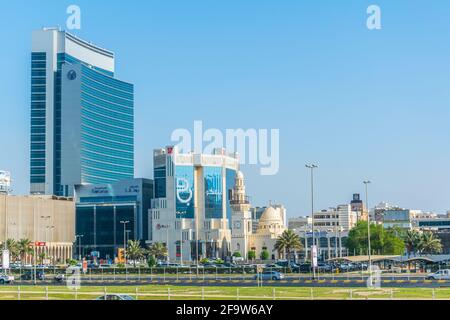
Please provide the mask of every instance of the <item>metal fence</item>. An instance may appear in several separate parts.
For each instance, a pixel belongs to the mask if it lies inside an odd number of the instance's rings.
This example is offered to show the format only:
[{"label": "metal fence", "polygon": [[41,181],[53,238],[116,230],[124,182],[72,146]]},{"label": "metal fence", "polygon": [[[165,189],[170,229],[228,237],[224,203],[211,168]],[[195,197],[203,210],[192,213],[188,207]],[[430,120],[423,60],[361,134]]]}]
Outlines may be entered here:
[{"label": "metal fence", "polygon": [[[278,290],[274,288],[264,294],[246,293],[242,294],[240,288],[236,288],[234,292],[230,290],[226,292],[208,291],[208,289],[203,287],[188,291],[180,292],[169,288],[160,290],[146,291],[141,291],[136,287],[133,291],[121,292],[117,292],[106,287],[101,290],[93,291],[71,290],[49,290],[49,287],[33,287],[32,290],[25,290],[19,286],[15,289],[9,288],[0,288],[0,296],[2,299],[17,300],[83,300],[87,299],[91,300],[112,295],[121,295],[125,294],[130,296],[136,300],[144,299],[163,300],[175,300],[179,299],[192,300],[209,300],[213,299],[228,300],[247,300],[251,299],[264,300],[407,300],[414,299],[427,300],[448,299],[449,289],[430,289],[415,296],[409,296],[396,291],[395,289],[387,289],[383,291],[378,291],[378,295],[369,295],[377,291],[366,292],[355,289],[343,289],[339,291],[338,295],[324,295],[322,291],[317,291],[312,288],[301,293],[292,294],[294,293],[283,294],[282,290]],[[438,296],[440,292],[443,293],[443,299]]]}]

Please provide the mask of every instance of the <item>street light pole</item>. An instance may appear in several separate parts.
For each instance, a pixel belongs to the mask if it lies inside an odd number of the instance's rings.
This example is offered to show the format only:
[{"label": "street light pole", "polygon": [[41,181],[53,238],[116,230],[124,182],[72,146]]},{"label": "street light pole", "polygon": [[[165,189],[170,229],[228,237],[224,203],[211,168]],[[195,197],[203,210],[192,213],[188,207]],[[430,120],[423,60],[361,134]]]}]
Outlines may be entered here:
[{"label": "street light pole", "polygon": [[167,262],[170,262],[170,258],[169,245],[169,228],[167,224],[166,227],[166,238],[167,254]]},{"label": "street light pole", "polygon": [[311,259],[313,274],[313,279],[317,278],[316,277],[315,267],[314,260],[314,254],[313,249],[317,250],[317,248],[315,248],[315,242],[314,221],[314,169],[318,168],[318,166],[314,164],[306,164],[305,167],[309,169],[310,169],[311,175],[311,208],[312,228],[312,240],[311,255]]},{"label": "street light pole", "polygon": [[372,266],[371,259],[371,251],[370,232],[370,216],[368,200],[368,184],[370,184],[372,182],[368,180],[362,182],[365,184],[366,208],[367,212],[368,236],[368,255],[369,273],[371,273]]},{"label": "street light pole", "polygon": [[124,227],[124,255],[125,267],[127,262],[126,253],[126,224],[130,222],[130,221],[126,220],[128,221],[120,221],[121,225],[122,223]]},{"label": "street light pole", "polygon": [[76,240],[79,240],[77,241],[78,243],[78,253],[80,263],[81,261],[81,238],[85,235],[78,234],[80,235],[76,235]]},{"label": "street light pole", "polygon": [[[45,252],[48,251],[47,244],[47,233],[48,225],[46,225],[45,228],[44,233],[45,231],[45,236],[44,234],[45,239],[44,254],[45,256]],[[41,216],[41,219],[48,220],[46,219],[50,220],[51,216]]]}]

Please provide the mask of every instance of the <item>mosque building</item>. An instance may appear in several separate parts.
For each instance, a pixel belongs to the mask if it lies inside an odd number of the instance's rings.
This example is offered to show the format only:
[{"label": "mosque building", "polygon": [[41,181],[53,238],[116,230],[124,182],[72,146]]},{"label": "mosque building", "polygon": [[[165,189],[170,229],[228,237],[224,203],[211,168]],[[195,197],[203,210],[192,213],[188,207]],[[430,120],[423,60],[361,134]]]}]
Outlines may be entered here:
[{"label": "mosque building", "polygon": [[250,202],[245,192],[244,176],[242,172],[238,171],[235,178],[235,185],[233,189],[232,199],[230,202],[232,210],[231,250],[232,254],[239,252],[242,257],[247,258],[250,251],[254,251],[256,255],[256,259],[260,259],[262,252],[266,250],[269,254],[269,259],[279,259],[279,253],[273,249],[277,240],[286,229],[283,219],[283,213],[279,207],[274,207],[270,206],[265,209],[259,220],[256,231],[252,231],[252,222],[250,208]]}]

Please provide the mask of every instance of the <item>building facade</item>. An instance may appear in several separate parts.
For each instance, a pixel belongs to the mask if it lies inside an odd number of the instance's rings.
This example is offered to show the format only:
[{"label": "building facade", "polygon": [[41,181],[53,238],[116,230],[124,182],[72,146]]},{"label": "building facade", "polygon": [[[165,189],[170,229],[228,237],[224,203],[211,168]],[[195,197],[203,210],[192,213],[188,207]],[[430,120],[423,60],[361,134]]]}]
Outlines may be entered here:
[{"label": "building facade", "polygon": [[384,211],[383,216],[383,226],[386,228],[397,227],[403,229],[411,229],[412,227],[412,217],[413,215],[409,209],[389,209]]},{"label": "building facade", "polygon": [[331,208],[314,213],[314,229],[322,231],[333,231],[337,229],[341,229],[343,231],[348,231],[353,228],[356,224],[358,220],[358,212],[352,211],[351,205],[339,205],[335,208]]},{"label": "building facade", "polygon": [[[13,239],[17,241],[21,239],[27,239],[34,243],[39,242],[46,244],[35,248],[37,253],[45,252],[47,258],[53,264],[65,263],[67,259],[72,258],[72,249],[75,236],[75,205],[72,199],[49,196],[22,196],[0,195],[0,240],[3,244],[6,239]],[[26,257],[27,262],[31,263],[31,257]]]},{"label": "building facade", "polygon": [[[319,231],[315,230],[314,235],[314,241],[317,247],[318,261],[325,261],[328,259],[348,256],[349,254],[346,244],[346,240],[348,237],[348,231],[344,231],[341,229],[337,229],[333,231]],[[313,244],[313,238],[312,229],[295,229],[294,231],[300,238],[304,249],[297,253],[297,258],[301,260],[306,258],[310,260],[311,254],[311,248]]]},{"label": "building facade", "polygon": [[287,211],[283,204],[274,204],[270,203],[269,206],[258,207],[254,207],[250,208],[251,215],[252,219],[252,229],[254,233],[258,230],[259,221],[265,210],[271,207],[279,211],[284,227],[288,227]]},{"label": "building facade", "polygon": [[63,196],[72,196],[75,184],[89,184],[112,183],[120,180],[132,178],[134,173],[134,89],[132,84],[121,81],[114,77],[115,60],[114,53],[101,48],[58,29],[48,28],[33,32],[31,62],[31,131],[30,188],[31,194],[43,194]]},{"label": "building facade", "polygon": [[311,228],[312,220],[312,218],[307,216],[303,216],[305,217],[297,217],[289,218],[288,221],[288,228],[292,230],[296,229],[297,230],[308,228]]},{"label": "building facade", "polygon": [[149,179],[139,179],[124,180],[113,184],[75,185],[76,213],[76,233],[79,238],[75,250],[77,256],[89,256],[93,252],[98,252],[98,258],[113,260],[117,256],[118,248],[123,248],[127,240],[139,240],[144,244],[148,237],[149,232],[148,227],[149,212],[151,200],[153,196],[153,181]]},{"label": "building facade", "polygon": [[219,257],[223,258],[229,255],[231,235],[231,220],[232,212],[230,202],[236,174],[239,166],[239,160],[236,154],[228,154],[222,149],[215,149],[212,154],[196,154],[192,153],[184,154],[179,153],[176,147],[170,146],[163,149],[154,150],[154,196],[149,222],[149,243],[158,242],[165,243],[168,247],[169,260],[192,261],[206,257]]},{"label": "building facade", "polygon": [[[367,221],[367,217],[369,213],[368,213],[366,208],[361,198],[359,193],[354,193],[352,199],[350,203],[351,209],[351,211],[356,212],[358,222],[359,221]],[[373,219],[373,216],[369,218]]]},{"label": "building facade", "polygon": [[10,172],[2,170],[0,170],[0,194],[9,194],[11,185],[11,176]]},{"label": "building facade", "polygon": [[250,204],[245,192],[244,175],[239,171],[236,177],[235,184],[232,194],[231,206],[233,211],[232,217],[231,240],[231,250],[233,254],[238,253],[247,260],[249,251],[254,251],[256,259],[262,259],[261,255],[263,251],[267,251],[269,255],[269,259],[278,259],[283,254],[274,250],[275,245],[277,240],[286,229],[283,219],[286,219],[282,210],[283,206],[279,205],[275,207],[267,206],[258,219],[258,225],[256,231],[253,231],[252,222],[252,217],[250,209]]}]

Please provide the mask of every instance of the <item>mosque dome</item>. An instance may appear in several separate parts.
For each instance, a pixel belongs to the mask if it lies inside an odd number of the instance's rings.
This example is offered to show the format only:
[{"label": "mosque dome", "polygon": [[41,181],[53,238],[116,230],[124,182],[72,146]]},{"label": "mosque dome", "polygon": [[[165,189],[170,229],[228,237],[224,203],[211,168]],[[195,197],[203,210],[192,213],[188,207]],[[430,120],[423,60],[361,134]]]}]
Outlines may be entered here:
[{"label": "mosque dome", "polygon": [[260,218],[259,221],[259,226],[268,225],[272,225],[276,224],[281,225],[283,224],[282,221],[279,211],[275,209],[272,207],[268,207],[263,213]]}]

